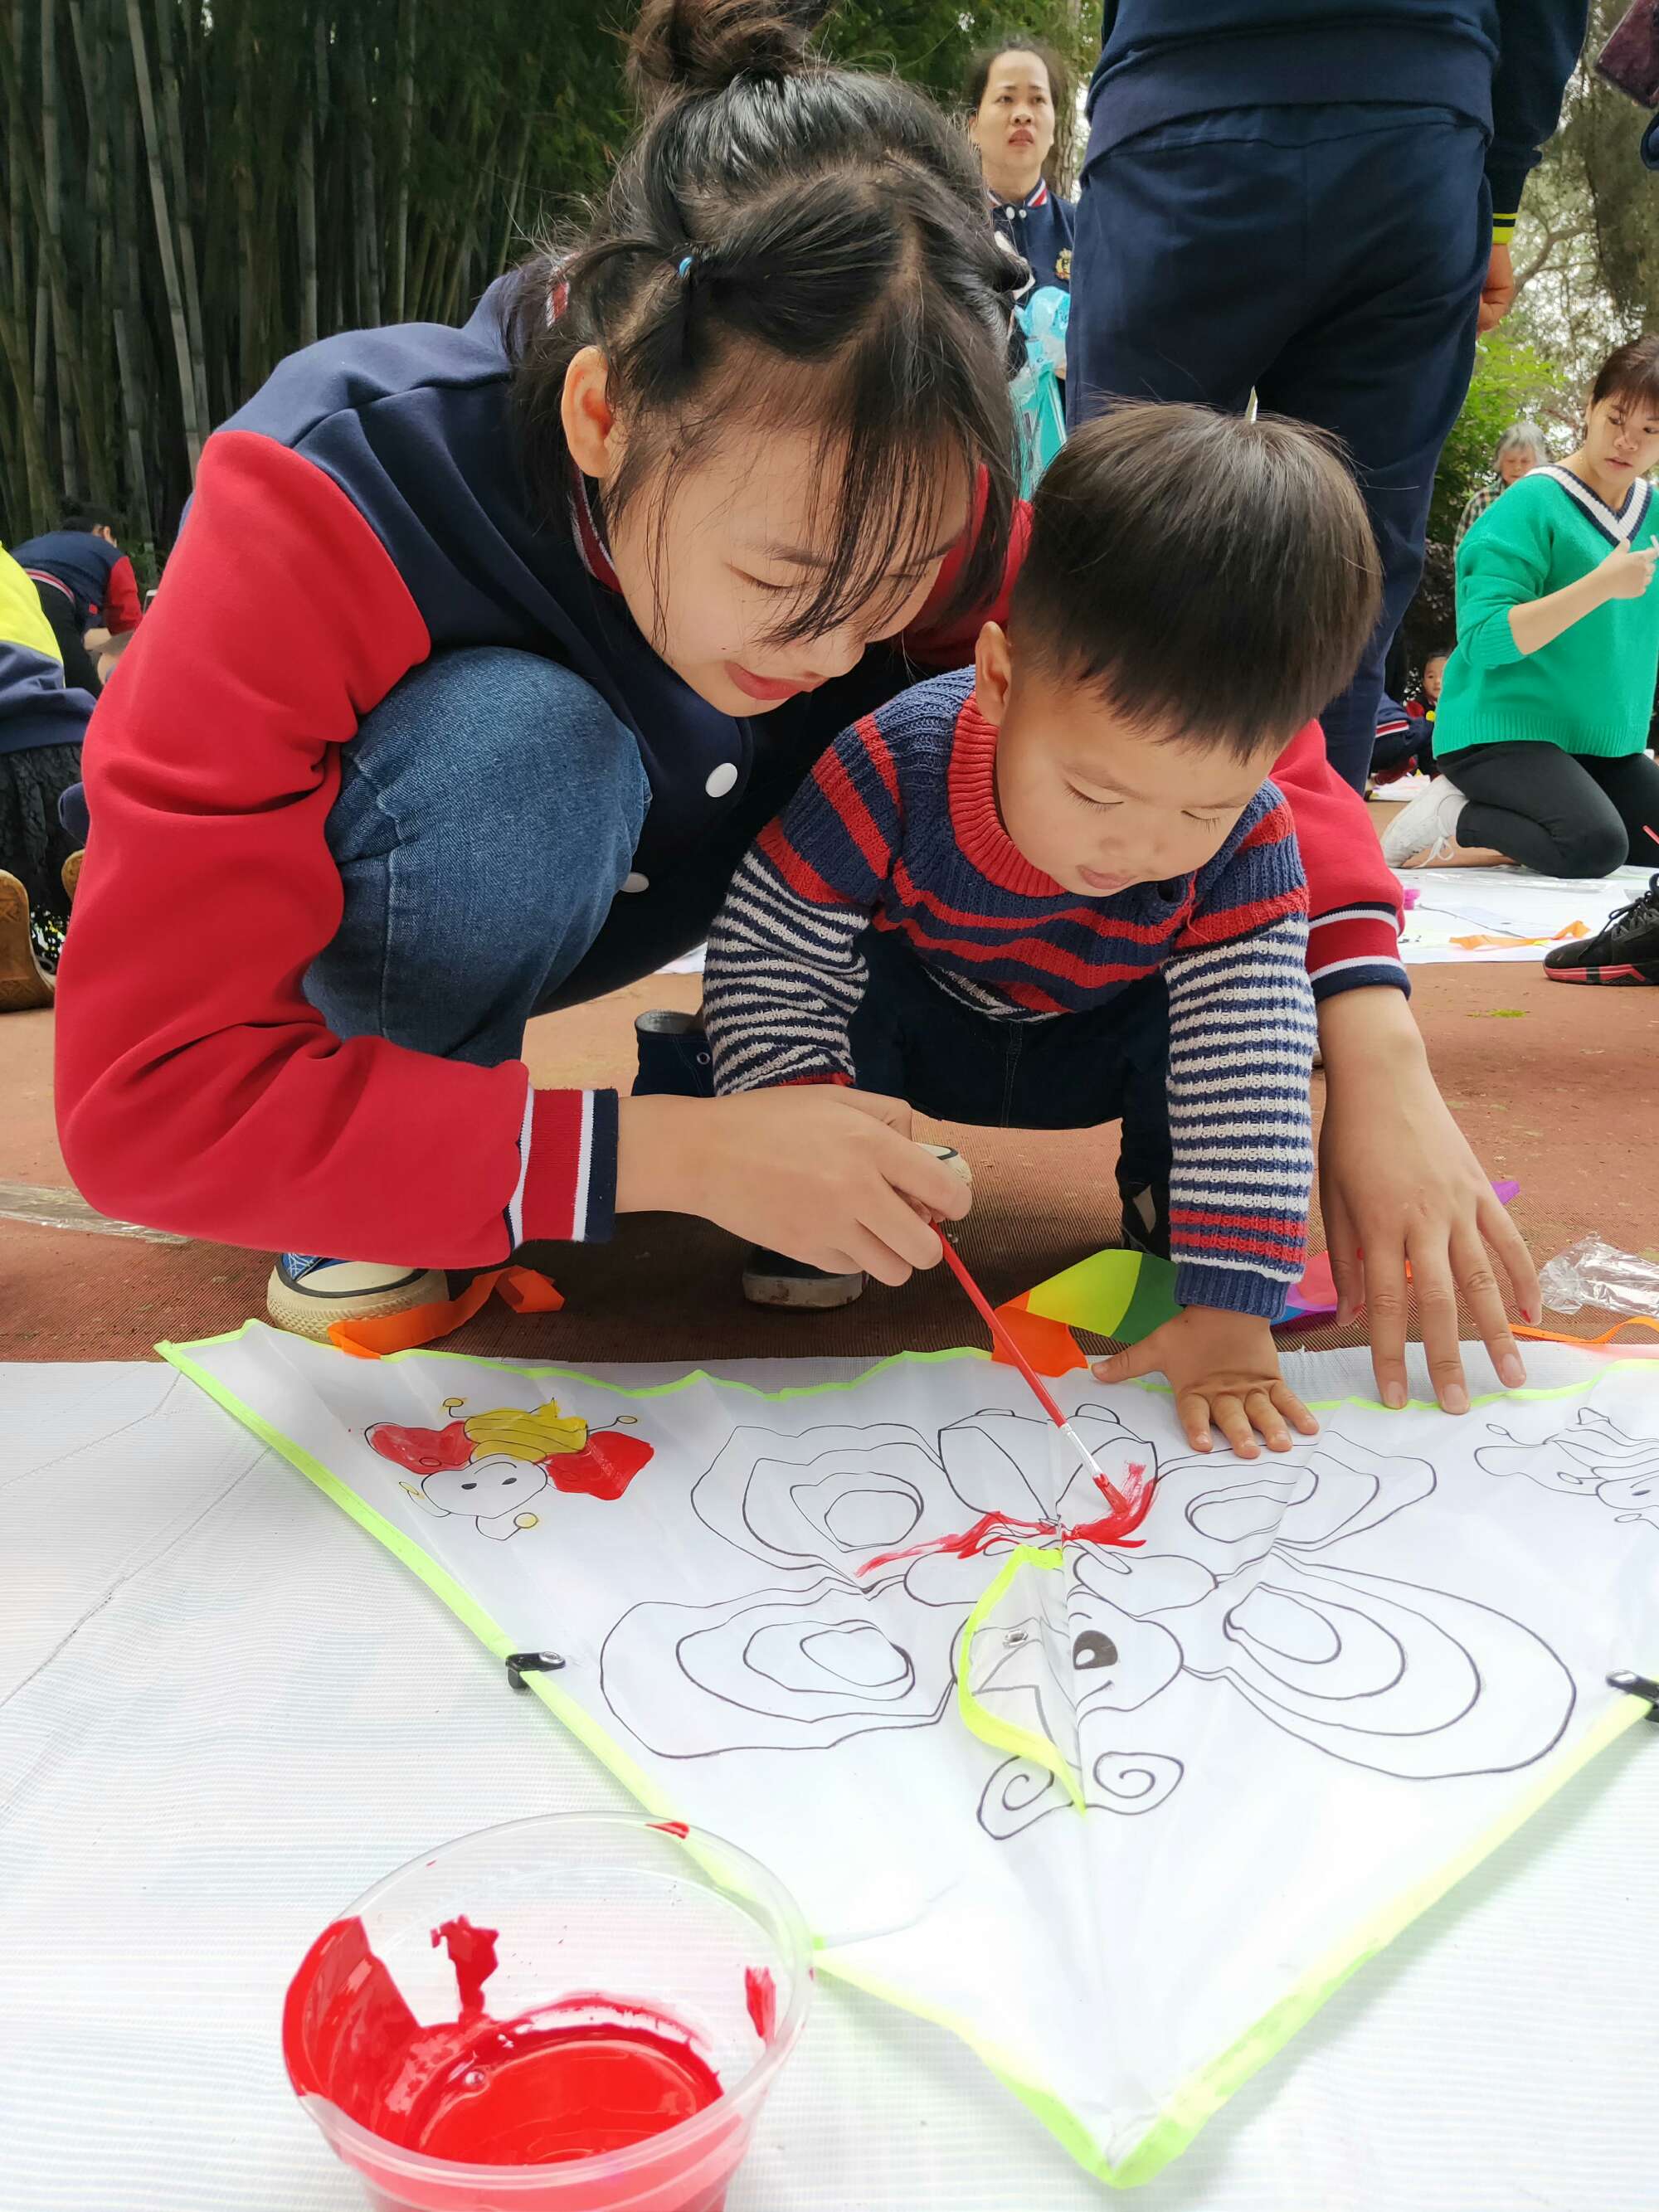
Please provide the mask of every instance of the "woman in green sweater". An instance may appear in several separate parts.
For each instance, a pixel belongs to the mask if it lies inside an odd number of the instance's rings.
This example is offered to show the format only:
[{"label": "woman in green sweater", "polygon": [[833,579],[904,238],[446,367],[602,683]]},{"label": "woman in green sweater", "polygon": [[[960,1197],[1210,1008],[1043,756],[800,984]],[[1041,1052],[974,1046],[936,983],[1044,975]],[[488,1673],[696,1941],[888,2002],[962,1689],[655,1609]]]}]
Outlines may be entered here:
[{"label": "woman in green sweater", "polygon": [[1645,337],[1616,349],[1593,384],[1583,441],[1564,464],[1533,470],[1478,519],[1458,549],[1456,581],[1459,641],[1448,665],[1435,726],[1436,779],[1429,792],[1403,809],[1384,837],[1384,854],[1395,867],[1492,865],[1510,860],[1551,876],[1601,877],[1629,860],[1659,862],[1659,764],[1645,750],[1659,668],[1659,591],[1650,589],[1659,554],[1659,499],[1644,473],[1659,461],[1659,337]]}]

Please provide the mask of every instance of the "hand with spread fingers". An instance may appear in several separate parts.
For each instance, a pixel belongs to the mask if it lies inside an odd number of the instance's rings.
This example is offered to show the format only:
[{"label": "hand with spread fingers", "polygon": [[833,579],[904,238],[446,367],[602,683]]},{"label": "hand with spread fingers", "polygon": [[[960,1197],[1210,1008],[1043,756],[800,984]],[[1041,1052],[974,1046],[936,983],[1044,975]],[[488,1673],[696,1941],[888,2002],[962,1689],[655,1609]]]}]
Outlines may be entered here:
[{"label": "hand with spread fingers", "polygon": [[1212,1449],[1212,1425],[1238,1457],[1259,1457],[1258,1435],[1271,1452],[1289,1450],[1291,1428],[1305,1437],[1317,1433],[1318,1424],[1282,1378],[1269,1323],[1257,1317],[1211,1308],[1189,1307],[1128,1349],[1092,1366],[1097,1379],[1114,1383],[1160,1370],[1172,1385],[1177,1416],[1192,1447],[1203,1453]]}]

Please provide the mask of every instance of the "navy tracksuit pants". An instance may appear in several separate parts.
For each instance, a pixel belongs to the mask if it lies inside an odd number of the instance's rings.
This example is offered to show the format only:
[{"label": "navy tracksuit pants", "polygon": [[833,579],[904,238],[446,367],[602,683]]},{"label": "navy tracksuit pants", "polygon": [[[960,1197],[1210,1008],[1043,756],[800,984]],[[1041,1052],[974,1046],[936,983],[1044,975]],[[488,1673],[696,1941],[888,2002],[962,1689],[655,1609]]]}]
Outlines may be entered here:
[{"label": "navy tracksuit pants", "polygon": [[1427,515],[1438,453],[1467,393],[1491,235],[1483,131],[1453,110],[1383,105],[1243,109],[1182,118],[1115,144],[1098,110],[1078,207],[1067,358],[1067,406],[1074,425],[1120,396],[1197,402],[1242,412],[1254,388],[1261,408],[1332,430],[1349,450],[1370,509],[1385,574],[1382,617],[1351,685],[1322,716],[1332,765],[1358,789],[1365,784],[1388,647],[1419,581]]}]

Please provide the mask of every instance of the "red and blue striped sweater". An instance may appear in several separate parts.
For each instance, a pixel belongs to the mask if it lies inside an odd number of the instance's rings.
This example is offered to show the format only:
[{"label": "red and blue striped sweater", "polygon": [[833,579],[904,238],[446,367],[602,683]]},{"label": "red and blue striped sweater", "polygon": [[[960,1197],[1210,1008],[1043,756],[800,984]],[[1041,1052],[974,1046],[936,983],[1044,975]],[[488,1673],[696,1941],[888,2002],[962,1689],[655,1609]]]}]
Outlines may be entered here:
[{"label": "red and blue striped sweater", "polygon": [[977,711],[970,669],[921,684],[843,733],[741,865],[708,941],[703,1010],[720,1091],[855,1079],[848,1031],[868,979],[860,945],[868,928],[901,934],[938,985],[991,1019],[1042,1020],[1097,1006],[1155,971],[1165,975],[1170,1008],[1169,1108],[1173,1151],[1169,1218],[1181,1301],[1277,1318],[1303,1269],[1312,1164],[1309,1078],[1316,1025],[1306,964],[1308,896],[1289,807],[1271,782],[1253,798],[1215,856],[1194,874],[1097,898],[1079,897],[1031,866],[1002,829],[994,795],[995,731]]}]

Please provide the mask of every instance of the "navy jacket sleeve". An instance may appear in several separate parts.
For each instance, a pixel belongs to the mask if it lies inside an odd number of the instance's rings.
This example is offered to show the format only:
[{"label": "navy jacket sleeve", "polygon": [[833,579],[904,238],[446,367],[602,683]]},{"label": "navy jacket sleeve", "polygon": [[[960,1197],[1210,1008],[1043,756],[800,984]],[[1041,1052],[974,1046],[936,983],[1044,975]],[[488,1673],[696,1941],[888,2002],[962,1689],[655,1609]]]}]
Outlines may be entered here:
[{"label": "navy jacket sleeve", "polygon": [[1527,178],[1556,127],[1565,84],[1577,60],[1586,35],[1587,0],[1499,0],[1501,57],[1493,87],[1493,135],[1486,165],[1492,192],[1494,227],[1502,234],[1515,218]]}]

